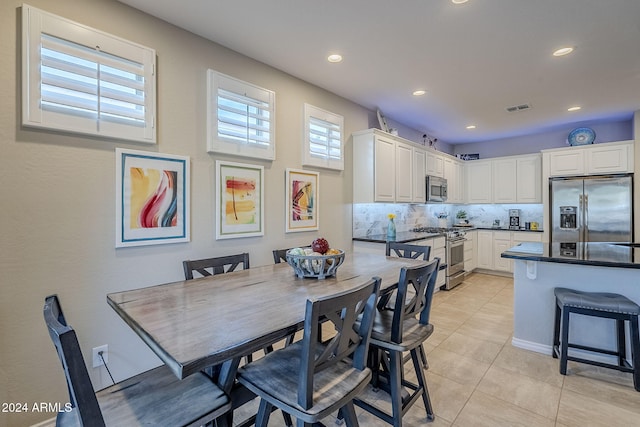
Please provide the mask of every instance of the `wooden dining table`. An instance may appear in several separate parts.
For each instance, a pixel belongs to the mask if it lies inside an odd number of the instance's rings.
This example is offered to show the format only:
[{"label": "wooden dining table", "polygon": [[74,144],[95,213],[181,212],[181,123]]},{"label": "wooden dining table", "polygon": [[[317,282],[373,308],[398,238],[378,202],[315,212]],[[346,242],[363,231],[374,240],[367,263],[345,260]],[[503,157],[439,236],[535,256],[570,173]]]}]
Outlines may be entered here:
[{"label": "wooden dining table", "polygon": [[345,253],[345,260],[334,276],[321,280],[313,278],[298,278],[287,263],[274,264],[186,281],[181,281],[108,294],[107,302],[174,373],[180,379],[215,365],[219,367],[217,382],[225,392],[231,393],[237,368],[241,357],[263,348],[296,332],[303,327],[306,300],[350,290],[375,276],[382,278],[382,290],[396,284],[402,267],[419,265],[425,261],[365,253]]}]

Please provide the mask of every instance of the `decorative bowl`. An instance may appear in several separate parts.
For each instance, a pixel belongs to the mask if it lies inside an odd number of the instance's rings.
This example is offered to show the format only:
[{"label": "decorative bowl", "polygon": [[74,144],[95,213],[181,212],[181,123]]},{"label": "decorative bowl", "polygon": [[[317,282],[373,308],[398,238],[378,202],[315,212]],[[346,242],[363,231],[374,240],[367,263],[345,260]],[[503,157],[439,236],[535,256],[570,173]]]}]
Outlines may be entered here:
[{"label": "decorative bowl", "polygon": [[338,254],[324,255],[302,255],[292,254],[287,250],[286,258],[289,265],[293,268],[296,275],[301,278],[312,278],[323,279],[335,275],[339,266],[343,263],[345,255],[344,251],[340,250]]}]

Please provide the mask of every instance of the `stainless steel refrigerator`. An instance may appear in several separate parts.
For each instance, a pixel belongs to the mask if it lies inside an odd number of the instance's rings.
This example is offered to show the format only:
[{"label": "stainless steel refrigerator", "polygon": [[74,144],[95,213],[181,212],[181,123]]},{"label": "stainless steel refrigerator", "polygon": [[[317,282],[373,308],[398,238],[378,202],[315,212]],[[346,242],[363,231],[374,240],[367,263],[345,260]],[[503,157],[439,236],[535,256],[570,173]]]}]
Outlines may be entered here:
[{"label": "stainless steel refrigerator", "polygon": [[630,173],[622,175],[611,175],[580,177],[550,178],[550,194],[551,242],[633,242],[633,177]]}]

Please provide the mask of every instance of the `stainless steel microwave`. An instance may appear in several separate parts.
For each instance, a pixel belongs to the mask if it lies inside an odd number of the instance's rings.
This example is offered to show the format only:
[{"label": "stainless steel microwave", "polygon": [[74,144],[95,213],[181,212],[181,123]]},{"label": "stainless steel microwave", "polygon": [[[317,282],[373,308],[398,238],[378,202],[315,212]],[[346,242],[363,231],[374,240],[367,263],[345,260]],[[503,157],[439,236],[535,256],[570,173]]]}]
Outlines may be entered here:
[{"label": "stainless steel microwave", "polygon": [[447,199],[447,179],[435,176],[431,176],[427,175],[426,178],[426,192],[427,190],[426,198],[427,202],[445,202]]}]

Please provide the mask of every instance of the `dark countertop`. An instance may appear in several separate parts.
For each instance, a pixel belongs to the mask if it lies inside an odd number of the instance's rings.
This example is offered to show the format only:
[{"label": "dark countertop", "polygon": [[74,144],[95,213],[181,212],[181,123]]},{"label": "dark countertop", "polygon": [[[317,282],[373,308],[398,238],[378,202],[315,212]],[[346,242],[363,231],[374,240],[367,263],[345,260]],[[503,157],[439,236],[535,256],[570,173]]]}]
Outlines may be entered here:
[{"label": "dark countertop", "polygon": [[500,257],[521,260],[560,263],[623,268],[640,268],[640,243],[610,242],[589,242],[567,243],[547,243],[527,242],[516,246],[502,253]]},{"label": "dark countertop", "polygon": [[543,232],[543,230],[541,229],[534,230],[522,228],[518,229],[511,229],[507,227],[472,227],[474,228],[470,228],[470,230],[489,230],[506,231],[527,232],[531,232],[536,233]]},{"label": "dark countertop", "polygon": [[[405,232],[397,232],[395,241],[401,243],[408,243],[414,241],[432,238],[444,235],[440,233],[436,233],[416,232],[409,231]],[[385,234],[377,234],[364,237],[355,237],[351,240],[356,241],[379,243],[386,243],[387,239]]]}]

